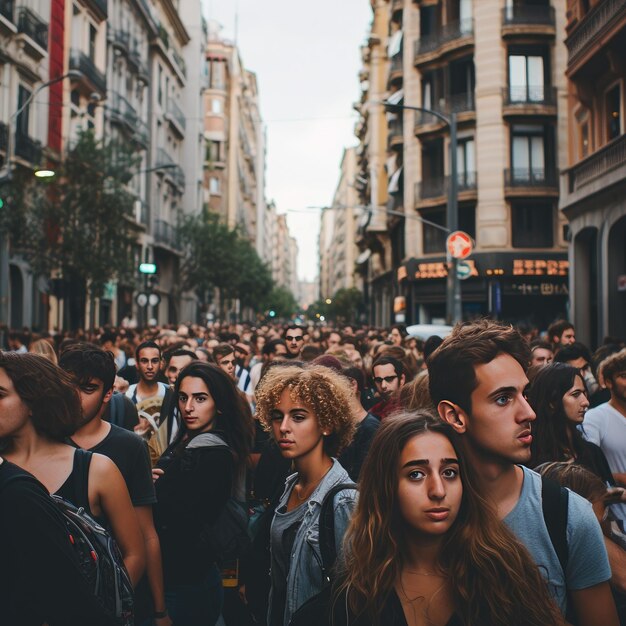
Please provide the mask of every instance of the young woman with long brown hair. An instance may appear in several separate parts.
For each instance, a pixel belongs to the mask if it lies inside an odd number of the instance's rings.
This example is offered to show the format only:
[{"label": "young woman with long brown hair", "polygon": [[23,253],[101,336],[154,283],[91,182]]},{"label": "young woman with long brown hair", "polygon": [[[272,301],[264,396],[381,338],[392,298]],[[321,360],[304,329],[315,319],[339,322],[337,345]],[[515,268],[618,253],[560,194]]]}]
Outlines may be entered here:
[{"label": "young woman with long brown hair", "polygon": [[564,623],[537,568],[528,552],[496,516],[489,504],[475,491],[472,470],[465,462],[458,439],[452,428],[427,412],[413,412],[389,417],[378,431],[362,470],[359,500],[345,538],[345,557],[333,603],[332,625],[366,626],[544,626]]}]

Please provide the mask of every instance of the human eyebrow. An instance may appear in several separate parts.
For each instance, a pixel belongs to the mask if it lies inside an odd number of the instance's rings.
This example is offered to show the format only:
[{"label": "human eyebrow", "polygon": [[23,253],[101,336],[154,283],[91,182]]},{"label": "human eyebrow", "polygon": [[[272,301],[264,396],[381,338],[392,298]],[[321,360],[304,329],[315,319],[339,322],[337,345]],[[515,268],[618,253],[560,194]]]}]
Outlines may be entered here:
[{"label": "human eyebrow", "polygon": [[518,392],[518,388],[513,386],[505,386],[497,389],[489,394],[487,398],[495,398],[504,394],[509,393],[509,394]]},{"label": "human eyebrow", "polygon": [[429,464],[429,460],[425,459],[415,459],[417,460],[413,460],[409,461],[403,465],[402,469],[404,469],[408,467],[421,466],[428,466]]}]

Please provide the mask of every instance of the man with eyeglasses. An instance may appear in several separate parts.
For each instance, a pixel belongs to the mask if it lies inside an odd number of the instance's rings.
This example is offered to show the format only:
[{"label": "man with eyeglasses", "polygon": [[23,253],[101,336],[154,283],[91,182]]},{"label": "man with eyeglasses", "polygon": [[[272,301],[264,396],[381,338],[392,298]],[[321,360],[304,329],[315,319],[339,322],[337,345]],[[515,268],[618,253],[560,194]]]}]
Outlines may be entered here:
[{"label": "man with eyeglasses", "polygon": [[377,392],[382,399],[370,409],[370,413],[382,420],[391,413],[400,408],[398,397],[400,389],[404,386],[406,379],[404,372],[402,363],[393,357],[389,356],[381,356],[376,359],[372,366],[372,376]]},{"label": "man with eyeglasses", "polygon": [[287,352],[286,357],[289,359],[300,359],[302,349],[305,343],[305,336],[304,329],[297,325],[293,324],[288,326],[285,330],[283,335],[287,348]]}]

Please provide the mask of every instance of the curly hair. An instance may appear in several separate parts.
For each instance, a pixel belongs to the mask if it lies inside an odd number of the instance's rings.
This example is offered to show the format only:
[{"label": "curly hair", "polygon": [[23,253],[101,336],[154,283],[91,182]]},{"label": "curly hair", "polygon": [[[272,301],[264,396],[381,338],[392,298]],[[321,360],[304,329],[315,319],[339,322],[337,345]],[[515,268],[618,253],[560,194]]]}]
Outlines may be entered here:
[{"label": "curly hair", "polygon": [[284,390],[288,388],[292,399],[298,399],[312,409],[322,429],[328,430],[331,434],[324,439],[324,450],[330,456],[335,456],[351,442],[355,428],[350,409],[351,386],[344,376],[326,367],[317,365],[304,368],[288,366],[270,368],[257,386],[255,394],[257,405],[256,416],[266,431],[271,431],[271,412],[278,403]]},{"label": "curly hair", "polygon": [[532,558],[526,549],[497,517],[493,507],[476,491],[474,470],[463,453],[463,441],[448,424],[440,420],[430,412],[422,410],[389,416],[382,424],[374,438],[360,476],[359,500],[344,539],[345,557],[334,597],[336,603],[343,594],[347,594],[347,605],[358,621],[377,626],[381,625],[381,612],[398,580],[406,561],[410,531],[401,515],[398,502],[399,460],[404,448],[413,437],[428,433],[439,433],[449,440],[457,455],[463,487],[463,493],[458,517],[446,534],[439,556],[440,567],[448,576],[457,608],[465,625],[516,626],[545,626],[561,623],[557,609],[549,595],[548,588]]},{"label": "curly hair", "polygon": [[11,380],[17,394],[31,411],[31,421],[38,434],[55,441],[63,441],[77,430],[81,424],[82,414],[79,397],[69,375],[59,367],[42,355],[30,353],[21,354],[10,352],[0,352],[0,366]]}]

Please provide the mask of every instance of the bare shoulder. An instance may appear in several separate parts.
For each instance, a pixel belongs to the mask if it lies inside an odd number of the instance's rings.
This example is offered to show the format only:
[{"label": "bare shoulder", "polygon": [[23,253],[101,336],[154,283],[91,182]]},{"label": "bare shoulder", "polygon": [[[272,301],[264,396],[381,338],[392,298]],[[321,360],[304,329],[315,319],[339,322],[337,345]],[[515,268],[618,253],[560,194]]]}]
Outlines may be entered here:
[{"label": "bare shoulder", "polygon": [[119,470],[115,463],[111,459],[104,455],[97,453],[93,453],[90,468],[90,475],[94,477],[97,480],[101,479],[104,480],[115,480],[118,476],[121,477]]}]

